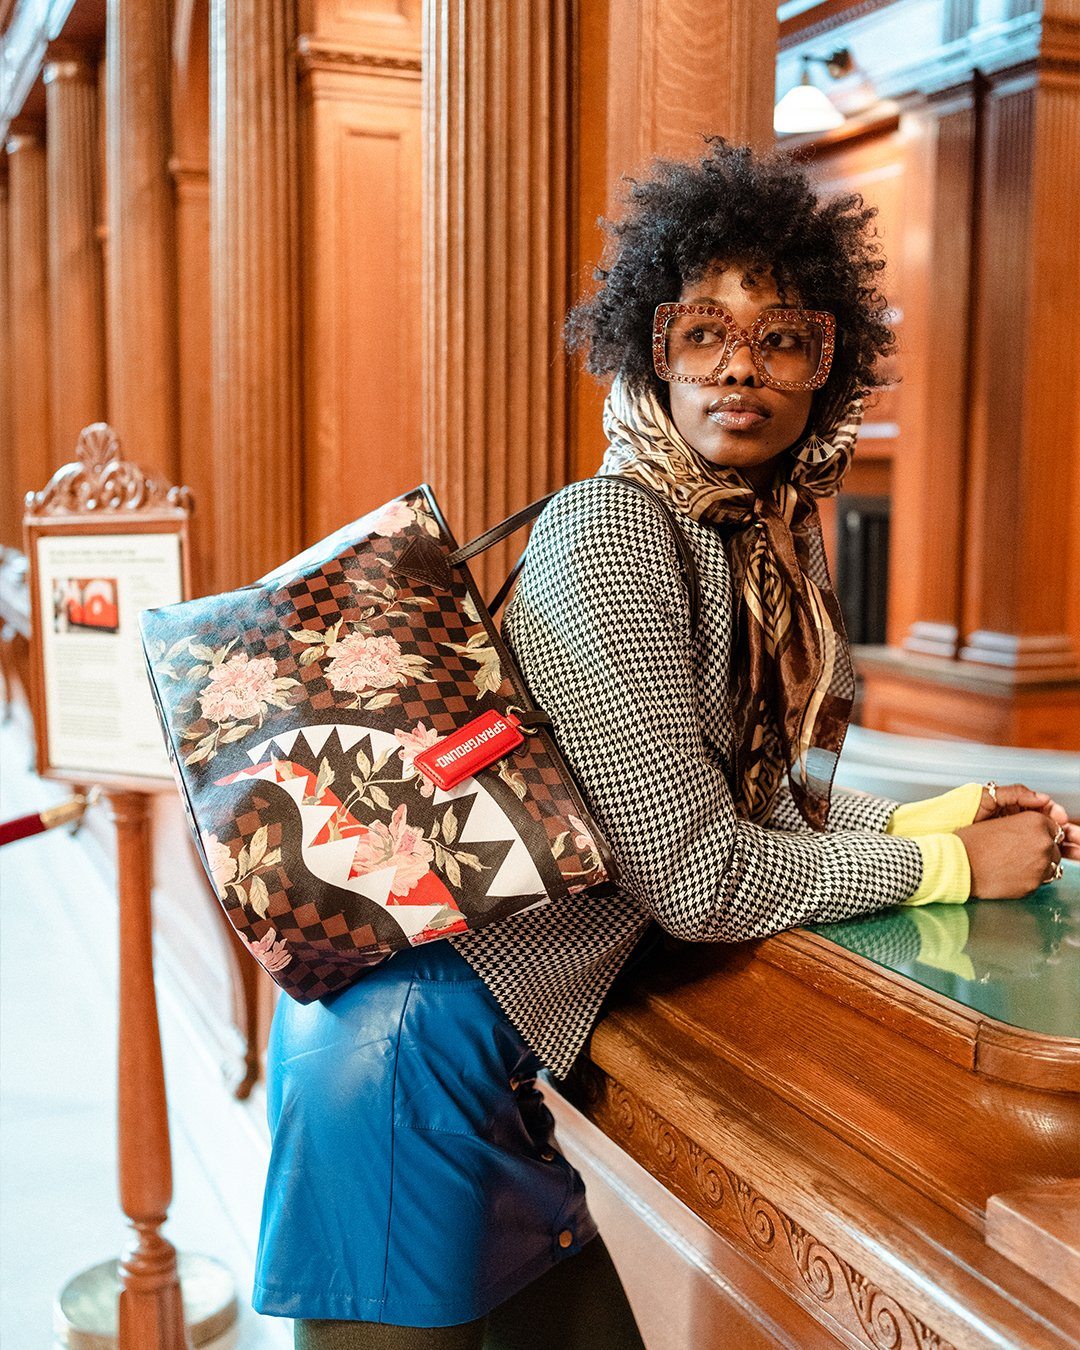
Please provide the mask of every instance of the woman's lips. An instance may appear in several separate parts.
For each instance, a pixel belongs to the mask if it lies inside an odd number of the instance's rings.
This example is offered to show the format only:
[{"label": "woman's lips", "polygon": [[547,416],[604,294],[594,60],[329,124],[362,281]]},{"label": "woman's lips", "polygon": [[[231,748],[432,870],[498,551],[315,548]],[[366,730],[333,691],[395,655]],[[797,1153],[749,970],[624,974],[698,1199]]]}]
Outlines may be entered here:
[{"label": "woman's lips", "polygon": [[762,424],[768,420],[768,414],[763,413],[746,408],[722,407],[706,413],[708,420],[725,429],[737,431],[750,430]]}]

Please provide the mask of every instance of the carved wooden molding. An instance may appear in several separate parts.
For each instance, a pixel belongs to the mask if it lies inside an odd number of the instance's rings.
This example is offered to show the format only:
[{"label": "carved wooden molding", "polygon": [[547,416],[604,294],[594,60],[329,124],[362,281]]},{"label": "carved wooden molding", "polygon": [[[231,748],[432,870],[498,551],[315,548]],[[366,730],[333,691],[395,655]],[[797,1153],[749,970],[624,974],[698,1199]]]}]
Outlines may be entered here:
[{"label": "carved wooden molding", "polygon": [[837,1323],[856,1342],[873,1350],[954,1350],[954,1346],[796,1221],[739,1175],[710,1154],[596,1066],[588,1064],[576,1071],[574,1081],[585,1099],[577,1103],[585,1114],[711,1226],[768,1269],[794,1299],[824,1321]]},{"label": "carved wooden molding", "polygon": [[420,80],[422,67],[420,57],[378,51],[319,40],[303,34],[297,41],[296,49],[297,67],[302,76],[317,70],[343,70],[358,74],[367,74],[383,76],[398,76]]},{"label": "carved wooden molding", "polygon": [[783,21],[779,26],[779,46],[781,50],[799,43],[824,36],[837,27],[848,24],[865,17],[890,4],[892,0],[826,0],[814,7]]},{"label": "carved wooden molding", "polygon": [[85,512],[192,511],[191,491],[185,487],[167,486],[151,478],[138,466],[122,459],[119,438],[107,423],[94,423],[80,433],[76,460],[61,467],[42,490],[26,494],[26,512],[38,516],[54,516]]}]

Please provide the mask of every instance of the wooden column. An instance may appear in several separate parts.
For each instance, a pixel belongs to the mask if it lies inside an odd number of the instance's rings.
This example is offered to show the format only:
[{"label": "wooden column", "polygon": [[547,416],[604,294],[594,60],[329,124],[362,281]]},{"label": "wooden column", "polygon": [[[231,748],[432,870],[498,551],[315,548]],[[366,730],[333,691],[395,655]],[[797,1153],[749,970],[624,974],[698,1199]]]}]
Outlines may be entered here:
[{"label": "wooden column", "polygon": [[[572,0],[471,0],[468,5],[428,3],[423,71],[425,169],[423,302],[425,309],[423,438],[426,477],[433,483],[461,541],[530,500],[564,484],[569,473],[567,371],[559,334],[569,299],[569,216]],[[487,566],[476,569],[490,589],[522,542],[516,539],[486,555]]]},{"label": "wooden column", "polygon": [[686,158],[700,154],[702,133],[720,133],[732,141],[769,149],[775,143],[772,125],[778,33],[775,8],[755,0],[730,0],[722,5],[710,0],[609,0],[608,173],[611,184],[654,154]]},{"label": "wooden column", "polygon": [[298,368],[296,125],[296,79],[291,46],[295,40],[295,10],[291,0],[268,5],[261,0],[213,0],[211,11],[211,197],[213,446],[219,530],[216,584],[228,587],[251,580],[296,552],[300,544],[301,494]]},{"label": "wooden column", "polygon": [[104,324],[102,262],[97,230],[100,184],[100,151],[97,108],[97,65],[78,52],[61,50],[51,53],[44,68],[49,135],[47,141],[50,329],[50,397],[52,440],[57,464],[72,455],[83,427],[105,419]]},{"label": "wooden column", "polygon": [[[994,86],[987,99],[985,141],[989,163],[983,179],[979,242],[981,258],[973,348],[975,406],[969,488],[961,658],[1017,671],[1059,669],[1080,677],[1080,649],[1068,632],[1068,545],[1072,516],[1070,469],[1076,453],[1076,408],[1080,400],[1080,344],[1076,340],[1076,316],[1080,311],[1080,28],[1078,24],[1037,74],[1033,89]],[[1080,19],[1080,3],[1069,6]]]},{"label": "wooden column", "polygon": [[[903,181],[907,218],[894,227],[908,245],[908,255],[899,259],[906,291],[899,299],[903,314],[903,341],[907,352],[900,391],[883,396],[896,401],[903,442],[895,446],[889,467],[892,502],[889,548],[893,574],[889,589],[889,631],[905,650],[953,659],[958,648],[962,561],[962,532],[966,447],[972,409],[967,392],[970,356],[972,232],[969,228],[945,228],[945,223],[971,220],[977,145],[977,116],[970,84],[906,118],[901,141],[906,151]],[[933,227],[923,202],[933,202]]]},{"label": "wooden column", "polygon": [[12,409],[12,440],[15,469],[13,485],[19,504],[26,492],[47,481],[58,464],[51,452],[49,397],[48,288],[46,198],[46,162],[43,138],[39,130],[14,126],[7,142],[9,173],[9,283]]},{"label": "wooden column", "polygon": [[177,448],[175,252],[172,189],[168,168],[170,138],[169,95],[171,76],[168,5],[140,3],[136,0],[108,0],[106,46],[106,172],[108,256],[106,283],[108,304],[109,420],[144,465],[175,481],[178,475]]},{"label": "wooden column", "polygon": [[11,393],[12,326],[9,305],[9,201],[6,157],[0,160],[0,473],[6,486],[0,497],[0,544],[15,548],[22,548],[21,507],[16,490],[17,469],[12,436],[11,411]]},{"label": "wooden column", "polygon": [[177,273],[178,421],[180,479],[192,489],[198,508],[191,522],[195,594],[203,594],[214,590],[217,546],[213,457],[211,453],[213,421],[209,391],[212,383],[209,140],[209,7],[205,0],[187,6],[174,49],[175,65],[171,112],[173,131],[171,168],[175,197]]}]

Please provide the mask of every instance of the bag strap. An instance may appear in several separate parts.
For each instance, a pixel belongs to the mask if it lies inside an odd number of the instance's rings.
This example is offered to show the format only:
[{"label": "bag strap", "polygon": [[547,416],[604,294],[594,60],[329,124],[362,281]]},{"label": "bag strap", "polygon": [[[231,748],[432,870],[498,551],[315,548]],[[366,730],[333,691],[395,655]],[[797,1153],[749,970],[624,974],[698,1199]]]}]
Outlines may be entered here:
[{"label": "bag strap", "polygon": [[447,556],[447,561],[450,566],[457,566],[484,552],[536,518],[544,508],[559,493],[553,492],[522,508]]},{"label": "bag strap", "polygon": [[[630,486],[651,498],[661,511],[669,529],[679,557],[681,569],[687,587],[691,621],[691,631],[696,632],[700,611],[700,580],[692,551],[683,534],[672,518],[671,509],[661,494],[638,480],[612,475],[617,480]],[[490,548],[535,519],[558,493],[553,492],[524,507],[447,556],[447,562],[452,566],[458,566]],[[496,613],[510,591],[524,563],[528,549],[527,545],[489,606],[489,613]]]}]

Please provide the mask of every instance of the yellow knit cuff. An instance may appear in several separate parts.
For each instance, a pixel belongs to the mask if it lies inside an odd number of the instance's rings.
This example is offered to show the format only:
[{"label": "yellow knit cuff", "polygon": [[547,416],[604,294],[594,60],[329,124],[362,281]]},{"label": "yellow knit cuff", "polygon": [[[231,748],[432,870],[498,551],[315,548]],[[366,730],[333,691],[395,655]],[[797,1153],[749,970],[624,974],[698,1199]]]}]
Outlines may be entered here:
[{"label": "yellow knit cuff", "polygon": [[923,871],[922,880],[917,891],[901,904],[910,906],[934,902],[962,904],[970,898],[971,886],[970,866],[965,846],[957,834],[937,833],[919,836],[916,841],[922,855]]},{"label": "yellow knit cuff", "polygon": [[886,827],[886,833],[910,838],[939,833],[948,833],[973,823],[981,801],[983,784],[972,782],[934,797],[898,806],[893,812]]}]

